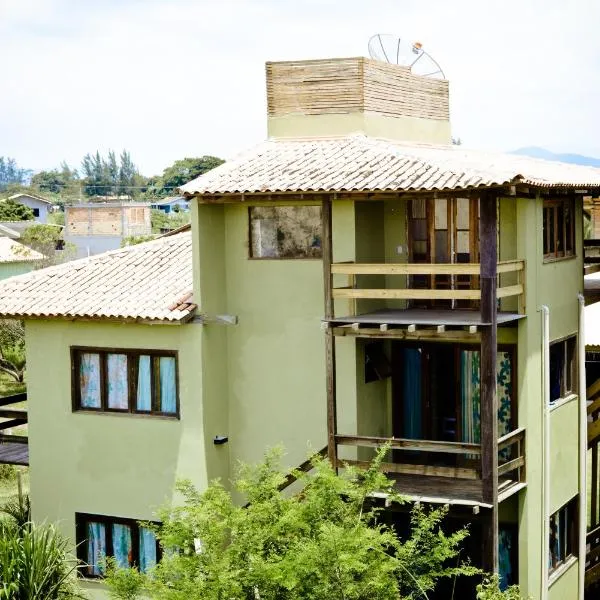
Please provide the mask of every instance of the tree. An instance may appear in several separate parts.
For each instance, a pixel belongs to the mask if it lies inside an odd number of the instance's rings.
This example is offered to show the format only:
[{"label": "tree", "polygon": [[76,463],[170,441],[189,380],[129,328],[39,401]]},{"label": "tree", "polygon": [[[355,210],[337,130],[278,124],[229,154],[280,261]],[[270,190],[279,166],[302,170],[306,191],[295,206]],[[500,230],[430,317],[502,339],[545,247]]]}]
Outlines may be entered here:
[{"label": "tree", "polygon": [[0,202],[0,221],[25,221],[34,219],[34,215],[32,209],[13,200],[8,199]]},{"label": "tree", "polygon": [[47,171],[41,171],[33,175],[31,179],[31,187],[35,190],[41,193],[60,195],[61,197],[68,196],[77,196],[79,191],[79,179],[77,170],[70,168],[67,163],[63,161],[60,166],[60,168]]},{"label": "tree", "polygon": [[74,245],[70,243],[65,243],[62,237],[62,232],[61,227],[47,224],[36,224],[28,227],[22,233],[19,241],[26,246],[43,254],[46,257],[37,263],[37,268],[42,268],[71,260],[75,257],[76,249]]},{"label": "tree", "polygon": [[14,158],[0,156],[0,191],[4,191],[9,185],[13,184],[24,185],[31,174],[30,170],[19,168]]},{"label": "tree", "polygon": [[9,319],[4,319],[0,321],[0,371],[11,377],[15,382],[20,384],[24,383],[26,363],[25,342],[24,327],[21,321]]},{"label": "tree", "polygon": [[128,151],[123,150],[118,161],[114,151],[110,150],[106,159],[97,151],[94,155],[86,154],[82,161],[82,171],[84,175],[84,190],[87,196],[111,196],[126,195],[130,197],[136,197],[144,186],[145,180],[139,173]]},{"label": "tree", "polygon": [[183,498],[183,506],[165,507],[158,515],[162,525],[155,528],[163,550],[163,558],[147,577],[135,570],[119,571],[110,568],[107,581],[113,597],[131,600],[144,594],[152,599],[185,600],[253,599],[261,600],[394,600],[424,597],[440,578],[475,574],[478,570],[457,561],[460,545],[468,533],[464,529],[446,536],[440,526],[448,508],[431,509],[417,508],[412,512],[412,534],[404,541],[380,519],[383,506],[374,499],[375,492],[384,494],[393,505],[403,501],[393,492],[393,482],[379,471],[386,449],[382,449],[367,470],[347,469],[339,476],[325,460],[313,460],[314,474],[294,473],[303,484],[302,495],[287,496],[278,491],[287,478],[280,466],[280,452],[269,452],[261,465],[241,467],[235,486],[249,502],[245,507],[235,504],[230,493],[215,482],[202,494],[186,481],[177,487]]},{"label": "tree", "polygon": [[164,197],[176,194],[176,188],[181,186],[208,171],[224,163],[223,160],[217,157],[208,155],[197,158],[185,158],[177,161],[172,165],[164,170],[162,175],[149,184],[148,190],[146,195],[149,197]]}]

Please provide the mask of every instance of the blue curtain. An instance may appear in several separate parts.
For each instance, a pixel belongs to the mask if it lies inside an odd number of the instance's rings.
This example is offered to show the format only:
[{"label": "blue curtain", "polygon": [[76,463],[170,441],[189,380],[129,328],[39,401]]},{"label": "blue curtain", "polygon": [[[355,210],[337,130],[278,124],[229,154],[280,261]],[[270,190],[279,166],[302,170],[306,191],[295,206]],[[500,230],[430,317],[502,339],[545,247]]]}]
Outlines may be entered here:
[{"label": "blue curtain", "polygon": [[113,551],[117,565],[121,568],[126,568],[132,565],[132,543],[131,530],[130,526],[119,524],[113,524],[112,527]]},{"label": "blue curtain", "polygon": [[156,539],[154,533],[149,529],[145,527],[140,527],[139,532],[139,568],[141,572],[146,572],[154,566],[157,562],[156,547]]},{"label": "blue curtain", "polygon": [[174,357],[160,357],[160,411],[166,413],[176,413],[176,366]]},{"label": "blue curtain", "polygon": [[81,407],[86,408],[100,408],[101,404],[100,371],[100,358],[99,354],[87,353],[80,353],[80,370],[79,374]]},{"label": "blue curtain", "polygon": [[151,357],[147,355],[142,355],[139,357],[138,368],[137,401],[137,410],[144,411],[151,411]]},{"label": "blue curtain", "polygon": [[498,554],[500,583],[500,589],[504,590],[509,586],[516,583],[512,567],[512,563],[511,559],[514,545],[514,531],[500,526],[498,534],[499,534],[499,550]]},{"label": "blue curtain", "polygon": [[126,354],[108,354],[107,359],[108,398],[108,408],[128,410],[128,381],[127,358]]},{"label": "blue curtain", "polygon": [[103,574],[104,570],[104,566],[103,562],[106,556],[106,538],[105,525],[97,522],[87,522],[87,571],[89,575],[99,576]]},{"label": "blue curtain", "polygon": [[403,434],[406,438],[413,439],[418,439],[422,437],[422,411],[421,388],[422,384],[421,373],[421,351],[417,349],[404,348],[402,352],[403,378],[402,390],[404,403],[403,410]]}]

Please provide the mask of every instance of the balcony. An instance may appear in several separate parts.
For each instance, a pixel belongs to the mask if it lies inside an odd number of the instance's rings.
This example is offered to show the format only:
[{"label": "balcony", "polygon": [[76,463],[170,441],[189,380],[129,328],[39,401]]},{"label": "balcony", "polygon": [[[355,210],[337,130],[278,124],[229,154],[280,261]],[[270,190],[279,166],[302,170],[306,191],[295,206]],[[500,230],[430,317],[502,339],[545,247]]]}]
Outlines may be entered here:
[{"label": "balcony", "polygon": [[[401,494],[416,500],[487,506],[483,501],[483,488],[481,474],[481,445],[470,443],[362,436],[335,435],[336,446],[351,446],[357,448],[378,448],[389,445],[388,461],[382,464],[382,470],[397,481],[398,490]],[[525,468],[525,429],[519,428],[498,439],[498,497],[499,503],[526,487]],[[338,467],[348,465],[367,466],[369,461],[339,458]]]},{"label": "balcony", "polygon": [[13,405],[22,403],[27,400],[27,393],[23,393],[1,398],[0,399],[0,463],[29,466],[28,437],[11,432],[12,429],[27,424],[28,420],[27,411]]},{"label": "balcony", "polygon": [[[421,264],[387,263],[375,264],[333,263],[330,268],[333,279],[332,297],[334,301],[348,301],[348,315],[329,318],[330,323],[340,325],[353,325],[356,329],[375,325],[387,327],[408,326],[412,325],[473,327],[489,324],[482,321],[479,311],[481,292],[479,285],[480,264],[476,263],[446,264]],[[525,260],[520,260],[500,261],[497,266],[498,276],[497,296],[500,309],[497,314],[498,324],[508,323],[523,317],[525,312]],[[340,276],[347,276],[346,285],[340,285]]]}]

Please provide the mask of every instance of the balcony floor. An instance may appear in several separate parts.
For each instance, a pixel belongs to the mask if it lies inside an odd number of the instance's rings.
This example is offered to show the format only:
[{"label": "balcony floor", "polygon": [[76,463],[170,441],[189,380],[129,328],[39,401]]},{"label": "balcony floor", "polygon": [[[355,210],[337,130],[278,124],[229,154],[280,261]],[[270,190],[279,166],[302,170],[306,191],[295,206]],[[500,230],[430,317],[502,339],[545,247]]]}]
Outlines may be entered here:
[{"label": "balcony floor", "polygon": [[28,466],[29,464],[29,456],[28,445],[27,443],[7,442],[2,441],[0,444],[0,464],[10,464]]},{"label": "balcony floor", "polygon": [[[468,326],[480,326],[490,324],[483,321],[478,310],[427,309],[383,309],[363,314],[343,316],[324,320],[330,323],[341,325],[357,323],[361,325],[380,325],[384,324],[402,326],[412,325],[431,326],[437,326],[441,325],[461,327]],[[501,325],[515,322],[526,316],[521,314],[505,312],[497,312],[497,324]]]}]

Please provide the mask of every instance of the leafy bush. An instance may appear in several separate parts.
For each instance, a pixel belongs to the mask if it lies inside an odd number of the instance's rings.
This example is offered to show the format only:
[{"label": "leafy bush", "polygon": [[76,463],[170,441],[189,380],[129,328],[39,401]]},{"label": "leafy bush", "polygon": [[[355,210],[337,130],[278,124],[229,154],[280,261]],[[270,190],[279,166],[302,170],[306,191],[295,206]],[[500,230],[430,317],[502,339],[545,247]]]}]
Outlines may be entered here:
[{"label": "leafy bush", "polygon": [[500,588],[500,577],[495,573],[494,575],[486,577],[482,583],[477,586],[477,600],[522,600],[519,588],[518,586],[511,586],[503,591]]},{"label": "leafy bush", "polygon": [[383,504],[374,499],[374,493],[382,493],[392,503],[403,502],[393,491],[393,483],[378,470],[385,452],[380,453],[367,471],[348,468],[339,476],[325,460],[314,460],[314,474],[295,473],[303,485],[302,495],[286,496],[279,491],[287,476],[280,466],[280,453],[271,451],[259,465],[241,467],[235,485],[248,501],[246,508],[235,504],[230,493],[216,482],[201,493],[188,481],[176,486],[184,501],[182,506],[166,507],[157,515],[162,524],[157,530],[164,556],[148,577],[134,570],[112,571],[106,580],[114,598],[129,600],[143,595],[157,599],[214,600],[236,598],[263,600],[392,600],[426,597],[426,592],[433,589],[440,578],[476,574],[477,570],[457,560],[461,543],[468,534],[464,529],[452,535],[445,535],[440,526],[448,508],[435,509],[417,508],[412,513],[411,536],[403,541],[379,519]]}]

